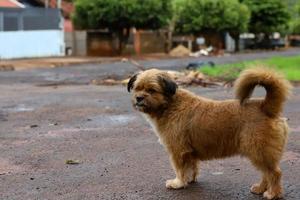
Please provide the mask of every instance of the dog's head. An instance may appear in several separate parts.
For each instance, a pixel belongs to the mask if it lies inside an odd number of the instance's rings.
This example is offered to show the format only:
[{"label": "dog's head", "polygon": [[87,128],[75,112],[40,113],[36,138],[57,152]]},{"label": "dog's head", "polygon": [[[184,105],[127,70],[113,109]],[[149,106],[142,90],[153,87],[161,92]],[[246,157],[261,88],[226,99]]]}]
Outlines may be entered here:
[{"label": "dog's head", "polygon": [[146,113],[154,113],[158,112],[167,107],[169,103],[172,99],[173,95],[175,95],[177,88],[176,84],[168,73],[166,72],[154,69],[151,69],[146,71],[138,73],[132,76],[127,85],[128,92],[133,91],[132,99],[132,103],[135,108],[140,111]]}]

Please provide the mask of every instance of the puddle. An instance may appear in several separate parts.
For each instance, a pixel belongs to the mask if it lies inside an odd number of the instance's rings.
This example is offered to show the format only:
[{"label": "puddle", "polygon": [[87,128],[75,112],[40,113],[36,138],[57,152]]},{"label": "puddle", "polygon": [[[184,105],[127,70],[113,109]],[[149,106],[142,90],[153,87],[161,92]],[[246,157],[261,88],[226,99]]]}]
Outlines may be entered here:
[{"label": "puddle", "polygon": [[300,132],[300,126],[296,127],[292,127],[289,129],[293,132]]},{"label": "puddle", "polygon": [[0,110],[0,121],[9,121],[7,119],[7,115],[3,114]]},{"label": "puddle", "polygon": [[90,132],[95,131],[100,132],[104,130],[102,129],[109,128],[122,127],[127,124],[136,120],[136,117],[132,115],[120,114],[122,115],[101,115],[92,117],[89,121],[87,121],[85,126],[89,126],[88,127],[74,128],[67,128],[58,130],[54,130],[48,131],[49,132],[45,135],[42,136],[51,137],[64,137],[67,135],[80,133],[85,132]]},{"label": "puddle", "polygon": [[30,141],[26,140],[16,140],[12,142],[12,145],[19,146],[21,146],[28,143]]},{"label": "puddle", "polygon": [[40,75],[44,77],[44,80],[49,81],[60,81],[64,79],[60,78],[60,75],[56,73],[48,72],[44,72],[40,74]]},{"label": "puddle", "polygon": [[20,112],[33,111],[34,109],[33,107],[27,106],[24,104],[17,104],[19,105],[15,105],[2,107],[2,110],[8,112]]},{"label": "puddle", "polygon": [[67,135],[83,132],[96,131],[100,131],[103,129],[99,128],[80,128],[82,129],[74,128],[68,128],[70,129],[65,129],[49,131],[48,132],[46,135],[41,135],[41,137],[48,137],[52,138],[59,137],[65,137]]},{"label": "puddle", "polygon": [[210,174],[215,175],[223,175],[223,172],[213,172]]},{"label": "puddle", "polygon": [[119,115],[103,115],[97,116],[90,118],[92,120],[87,123],[90,124],[91,124],[99,126],[120,126],[127,125],[127,124],[136,120],[136,117],[132,115],[126,114],[123,114]]},{"label": "puddle", "polygon": [[285,152],[282,158],[282,162],[291,161],[297,160],[300,159],[300,154],[296,152],[290,151],[286,151],[288,152]]}]

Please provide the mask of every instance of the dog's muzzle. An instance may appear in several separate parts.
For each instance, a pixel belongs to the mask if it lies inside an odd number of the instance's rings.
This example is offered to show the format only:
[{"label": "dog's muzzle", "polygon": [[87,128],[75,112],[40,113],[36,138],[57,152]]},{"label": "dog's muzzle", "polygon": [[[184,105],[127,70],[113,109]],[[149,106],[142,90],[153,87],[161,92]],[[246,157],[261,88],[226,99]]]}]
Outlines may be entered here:
[{"label": "dog's muzzle", "polygon": [[135,100],[136,101],[135,106],[137,108],[141,108],[145,107],[144,101],[144,97],[142,96],[137,96]]}]

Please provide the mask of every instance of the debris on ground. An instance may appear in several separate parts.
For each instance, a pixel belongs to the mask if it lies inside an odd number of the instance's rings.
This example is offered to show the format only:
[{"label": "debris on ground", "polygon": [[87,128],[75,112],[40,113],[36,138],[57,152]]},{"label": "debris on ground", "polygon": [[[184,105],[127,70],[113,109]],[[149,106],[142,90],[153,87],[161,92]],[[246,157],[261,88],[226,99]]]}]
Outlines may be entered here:
[{"label": "debris on ground", "polygon": [[57,126],[59,124],[55,122],[56,123],[50,123],[49,126]]},{"label": "debris on ground", "polygon": [[136,61],[132,59],[124,58],[123,59],[122,57],[121,62],[129,62],[130,63],[138,69],[144,71],[145,70],[144,66],[139,63]]},{"label": "debris on ground", "polygon": [[188,86],[193,85],[199,85],[203,87],[224,86],[223,85],[223,84],[224,83],[213,80],[208,77],[207,77],[202,73],[198,71],[185,71],[182,76],[179,76],[174,78],[177,84],[182,85]]},{"label": "debris on ground", "polygon": [[215,65],[215,63],[211,61],[206,61],[208,62],[204,61],[196,61],[194,62],[190,62],[186,67],[187,70],[195,70],[201,67],[205,66],[209,66],[214,67]]},{"label": "debris on ground", "polygon": [[121,81],[122,86],[123,85],[127,85],[130,79],[131,78],[128,78]]},{"label": "debris on ground", "polygon": [[212,53],[213,49],[214,50],[212,46],[210,46],[204,49],[200,49],[199,51],[195,52],[189,54],[189,56],[194,57],[207,56]]},{"label": "debris on ground", "polygon": [[97,85],[108,85],[106,86],[113,85],[118,85],[122,83],[122,81],[117,80],[109,78],[108,79],[100,80],[95,79],[91,81],[92,84]]},{"label": "debris on ground", "polygon": [[[167,71],[172,77],[176,82],[179,85],[189,86],[192,85],[198,85],[204,87],[222,86],[226,85],[222,82],[219,82],[208,77],[199,71],[195,71],[187,70],[182,72],[171,70],[167,70]],[[127,85],[129,81],[130,78],[125,78],[127,79],[120,80],[109,78],[102,80],[92,80],[92,84],[97,85],[108,85],[106,86],[113,85],[119,85],[117,84]]]},{"label": "debris on ground", "polygon": [[7,64],[0,64],[0,71],[14,71],[15,70],[13,65]]},{"label": "debris on ground", "polygon": [[179,45],[173,49],[169,52],[169,55],[175,57],[179,57],[190,56],[188,55],[192,52],[189,49],[182,45]]},{"label": "debris on ground", "polygon": [[173,70],[167,70],[168,74],[170,74],[174,80],[178,79],[180,77],[185,76],[185,73],[183,72],[181,72]]},{"label": "debris on ground", "polygon": [[80,164],[80,161],[78,160],[73,160],[69,159],[71,160],[66,160],[65,163],[69,165],[75,165]]}]

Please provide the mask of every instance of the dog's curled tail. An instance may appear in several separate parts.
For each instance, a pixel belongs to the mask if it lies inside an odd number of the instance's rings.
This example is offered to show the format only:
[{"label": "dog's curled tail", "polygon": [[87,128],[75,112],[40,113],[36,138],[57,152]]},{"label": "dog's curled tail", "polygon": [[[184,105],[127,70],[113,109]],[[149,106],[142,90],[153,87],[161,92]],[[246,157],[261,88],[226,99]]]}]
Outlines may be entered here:
[{"label": "dog's curled tail", "polygon": [[256,67],[254,68],[250,68],[243,71],[238,78],[235,83],[235,87],[236,97],[240,100],[241,106],[250,97],[254,89],[257,85],[262,86],[266,89],[266,96],[261,106],[263,112],[270,117],[276,117],[282,112],[283,104],[288,97],[290,93],[292,87],[290,83],[285,79],[283,75],[271,69],[264,67]]}]

